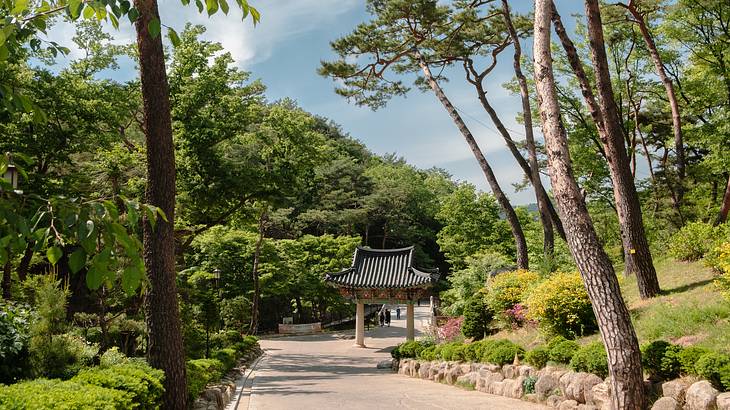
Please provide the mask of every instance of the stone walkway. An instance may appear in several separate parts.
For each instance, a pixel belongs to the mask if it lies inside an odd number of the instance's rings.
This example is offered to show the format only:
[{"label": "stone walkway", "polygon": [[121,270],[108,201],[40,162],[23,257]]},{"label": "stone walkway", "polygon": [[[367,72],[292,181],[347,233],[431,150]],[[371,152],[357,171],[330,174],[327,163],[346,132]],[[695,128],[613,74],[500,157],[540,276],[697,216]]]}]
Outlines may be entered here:
[{"label": "stone walkway", "polygon": [[[266,354],[255,369],[249,396],[239,403],[238,410],[253,409],[259,410],[278,409],[463,409],[543,409],[544,407],[518,400],[472,391],[463,390],[456,387],[400,376],[388,370],[380,370],[375,368],[379,361],[390,358],[389,350],[405,339],[405,307],[401,319],[396,321],[394,313],[392,327],[376,328],[366,332],[366,348],[355,347],[353,339],[343,339],[341,335],[327,334],[260,340]],[[425,325],[428,317],[428,307],[417,307],[415,311],[415,321],[417,332]]]}]

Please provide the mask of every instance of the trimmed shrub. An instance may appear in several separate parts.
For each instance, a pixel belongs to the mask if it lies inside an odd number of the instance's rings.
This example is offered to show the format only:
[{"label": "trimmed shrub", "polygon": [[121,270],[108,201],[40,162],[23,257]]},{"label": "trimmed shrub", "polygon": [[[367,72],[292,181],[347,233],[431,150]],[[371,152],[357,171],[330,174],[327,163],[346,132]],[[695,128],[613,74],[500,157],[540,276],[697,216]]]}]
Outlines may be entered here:
[{"label": "trimmed shrub", "polygon": [[545,366],[549,360],[549,350],[545,347],[538,347],[525,353],[525,361],[532,366],[539,369]]},{"label": "trimmed shrub", "polygon": [[524,358],[524,349],[520,346],[508,340],[499,340],[494,342],[491,346],[487,346],[484,350],[481,361],[498,365],[502,365],[512,363],[516,356],[520,358]]},{"label": "trimmed shrub", "polygon": [[554,344],[553,344],[549,351],[549,360],[557,363],[568,364],[577,350],[579,350],[580,346],[576,341],[572,340],[562,340]]},{"label": "trimmed shrub", "polygon": [[642,347],[641,352],[643,369],[655,380],[669,380],[679,377],[681,369],[681,364],[679,358],[679,353],[684,349],[680,346],[671,344],[662,340],[656,340]]},{"label": "trimmed shrub", "polygon": [[69,381],[38,379],[30,381],[19,383],[8,386],[0,386],[0,408],[10,410],[94,409],[105,410],[124,410],[133,408],[133,404],[127,393],[113,389]]},{"label": "trimmed shrub", "polygon": [[668,248],[668,253],[676,259],[684,261],[691,261],[700,259],[724,241],[730,239],[730,225],[725,224],[715,227],[708,223],[700,222],[690,222],[683,227],[670,238]]},{"label": "trimmed shrub", "polygon": [[247,354],[253,350],[254,348],[258,346],[258,338],[251,335],[247,335],[240,341],[234,344],[233,347],[239,354],[239,357]]},{"label": "trimmed shrub", "polygon": [[124,392],[135,407],[141,409],[158,409],[162,404],[162,397],[164,390],[162,382],[164,378],[164,371],[152,368],[148,365],[138,363],[116,364],[105,368],[95,368],[82,371],[70,381],[85,385],[90,385],[118,390]]},{"label": "trimmed shrub", "polygon": [[443,345],[440,351],[440,356],[442,360],[449,361],[465,361],[465,345],[461,343],[457,342],[449,343]]},{"label": "trimmed shrub", "polygon": [[420,351],[416,357],[419,359],[428,361],[432,361],[437,359],[436,350],[437,350],[437,346],[430,346]]},{"label": "trimmed shrub", "polygon": [[224,365],[219,360],[213,359],[198,359],[194,360],[189,360],[186,365],[188,390],[189,398],[192,403],[205,389],[206,385],[210,383],[218,380],[223,376],[224,370]]},{"label": "trimmed shrub", "polygon": [[493,313],[487,304],[483,293],[479,292],[466,301],[463,311],[464,315],[464,321],[462,325],[462,332],[465,337],[479,340],[489,333],[490,325],[493,318]]},{"label": "trimmed shrub", "polygon": [[595,342],[580,348],[573,356],[570,362],[570,366],[574,371],[581,372],[587,372],[592,373],[602,378],[608,377],[608,368],[607,355],[604,347],[601,342]]},{"label": "trimmed shrub", "polygon": [[433,342],[423,340],[425,341],[410,341],[402,343],[396,346],[391,352],[391,356],[396,359],[405,358],[414,358],[419,357],[419,353],[426,348],[433,346]]},{"label": "trimmed shrub", "polygon": [[514,305],[523,301],[525,293],[533,286],[539,282],[540,278],[537,273],[525,270],[518,270],[510,272],[503,272],[489,279],[487,283],[486,292],[487,293],[486,300],[488,307],[497,314],[502,315],[504,311],[511,309]]},{"label": "trimmed shrub", "polygon": [[226,348],[217,350],[211,353],[211,357],[215,359],[220,361],[223,365],[223,373],[226,373],[236,366],[238,356],[238,352],[232,348]]},{"label": "trimmed shrub", "polygon": [[597,330],[597,323],[593,313],[591,304],[581,278],[577,272],[571,273],[557,273],[539,284],[531,290],[525,301],[528,309],[527,315],[529,319],[537,320],[543,331],[549,334],[560,335],[571,338],[591,333]]},{"label": "trimmed shrub", "polygon": [[712,250],[705,258],[705,264],[720,274],[715,280],[715,284],[726,299],[730,302],[730,242],[725,242]]},{"label": "trimmed shrub", "polygon": [[714,352],[703,354],[695,364],[695,368],[699,376],[709,381],[717,388],[721,390],[730,389],[730,355]]},{"label": "trimmed shrub", "polygon": [[709,349],[696,346],[690,346],[685,348],[678,353],[677,354],[680,365],[680,369],[682,373],[692,375],[696,375],[697,371],[695,367],[699,359],[704,355],[711,352]]}]

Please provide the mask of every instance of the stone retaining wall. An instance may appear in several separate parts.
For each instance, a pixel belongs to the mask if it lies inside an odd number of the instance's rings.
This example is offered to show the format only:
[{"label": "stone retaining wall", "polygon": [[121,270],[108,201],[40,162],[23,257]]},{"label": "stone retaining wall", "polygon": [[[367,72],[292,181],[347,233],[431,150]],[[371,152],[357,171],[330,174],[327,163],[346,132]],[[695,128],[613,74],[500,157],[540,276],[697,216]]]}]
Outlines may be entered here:
[{"label": "stone retaining wall", "polygon": [[[602,410],[610,408],[610,398],[609,379],[604,380],[594,374],[571,371],[563,368],[548,366],[539,370],[527,365],[509,365],[499,366],[490,364],[434,361],[420,361],[413,359],[403,359],[393,364],[399,374],[449,384],[468,385],[481,392],[539,403],[561,410]],[[692,382],[686,378],[653,385],[647,381],[647,389],[661,397],[651,406],[652,410],[730,410],[730,393],[720,393],[706,381]],[[534,386],[531,392],[526,392],[525,387],[530,384]]]},{"label": "stone retaining wall", "polygon": [[224,410],[229,403],[234,399],[237,385],[237,380],[244,376],[247,370],[256,359],[263,354],[263,350],[257,345],[253,350],[239,359],[238,365],[226,374],[219,383],[206,386],[206,388],[192,405],[192,410]]}]

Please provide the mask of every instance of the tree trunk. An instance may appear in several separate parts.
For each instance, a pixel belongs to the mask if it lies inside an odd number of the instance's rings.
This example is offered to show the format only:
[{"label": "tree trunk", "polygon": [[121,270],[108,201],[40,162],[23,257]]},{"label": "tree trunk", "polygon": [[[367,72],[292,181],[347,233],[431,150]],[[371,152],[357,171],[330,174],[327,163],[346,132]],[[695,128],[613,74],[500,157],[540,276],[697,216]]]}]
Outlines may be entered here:
[{"label": "tree trunk", "polygon": [[3,270],[2,285],[2,290],[3,298],[8,302],[12,296],[11,292],[12,274],[11,266],[12,267],[10,260],[5,263]]},{"label": "tree trunk", "polygon": [[35,241],[28,241],[26,248],[19,264],[17,272],[18,276],[18,280],[21,282],[25,281],[30,265],[31,260],[34,253],[34,249]]},{"label": "tree trunk", "polygon": [[495,198],[500,205],[510,226],[516,244],[517,262],[518,269],[528,269],[529,265],[526,241],[521,225],[511,204],[499,185],[494,173],[470,131],[433,76],[427,64],[418,50],[414,49],[413,54],[422,70],[429,85],[452,119],[459,129],[476,158],[480,166],[486,177]]},{"label": "tree trunk", "polygon": [[252,276],[254,294],[252,300],[252,312],[250,326],[250,334],[255,335],[257,333],[259,322],[260,298],[259,270],[260,254],[262,245],[265,235],[265,228],[267,212],[264,208],[259,218],[258,229],[259,235],[255,247]]},{"label": "tree trunk", "polygon": [[526,141],[530,171],[529,177],[535,190],[537,203],[543,230],[543,249],[546,260],[552,260],[554,253],[554,236],[549,211],[545,202],[545,198],[541,198],[540,191],[543,190],[541,180],[533,131],[531,105],[530,102],[527,81],[521,69],[521,48],[520,41],[511,19],[510,10],[507,0],[502,0],[502,8],[503,16],[511,38],[514,49],[513,66],[519,85],[521,98]]},{"label": "tree trunk", "polygon": [[721,205],[720,210],[714,224],[717,225],[724,223],[727,221],[729,210],[730,212],[730,177],[729,177],[725,192],[723,198],[722,204]]},{"label": "tree trunk", "polygon": [[678,203],[673,204],[679,213],[684,191],[683,185],[685,176],[685,157],[681,124],[681,116],[678,102],[672,81],[667,74],[660,55],[642,14],[638,10],[633,0],[630,0],[627,5],[620,3],[618,4],[624,7],[631,13],[640,29],[641,34],[649,52],[657,74],[665,88],[671,111],[674,137],[675,141],[676,163],[678,178],[678,183],[676,189]]},{"label": "tree trunk", "polygon": [[598,88],[598,102],[596,99],[575,48],[563,26],[559,14],[550,1],[552,12],[551,16],[557,33],[566,52],[570,65],[579,81],[584,98],[595,123],[606,154],[613,184],[613,188],[624,251],[626,255],[626,273],[636,273],[640,296],[644,298],[650,298],[658,295],[660,291],[659,285],[644,231],[640,205],[624,143],[623,131],[621,127],[612,91],[604,45],[598,3],[594,0],[585,0],[589,27],[589,35]]},{"label": "tree trunk", "polygon": [[184,409],[187,405],[186,369],[180,322],[176,281],[173,226],[174,222],[176,175],[170,111],[169,90],[165,68],[164,54],[161,35],[153,37],[148,30],[150,22],[159,18],[156,0],[135,0],[134,5],[140,14],[135,23],[137,35],[146,142],[147,170],[146,203],[161,208],[168,221],[158,218],[154,230],[148,220],[144,225],[144,260],[150,284],[145,299],[149,342],[147,354],[151,365],[165,372],[163,406],[168,409]]},{"label": "tree trunk", "polygon": [[550,52],[550,30],[551,0],[536,0],[535,11],[534,41],[535,77],[540,111],[548,156],[548,168],[558,208],[565,225],[569,248],[579,269],[598,322],[603,342],[607,352],[611,385],[612,409],[643,409],[645,405],[641,360],[638,341],[632,326],[629,313],[621,295],[619,284],[610,260],[604,251],[595,231],[589,214],[573,174],[566,132],[562,124]]},{"label": "tree trunk", "polygon": [[[519,151],[506,128],[487,98],[486,93],[480,81],[476,81],[475,84],[477,91],[479,101],[500,133],[513,156],[532,183],[532,168]],[[545,204],[551,220],[554,227],[562,239],[566,239],[562,223],[557,212],[554,207],[550,198],[542,184],[538,188],[536,188],[536,195],[538,198],[538,207],[541,200]]]}]

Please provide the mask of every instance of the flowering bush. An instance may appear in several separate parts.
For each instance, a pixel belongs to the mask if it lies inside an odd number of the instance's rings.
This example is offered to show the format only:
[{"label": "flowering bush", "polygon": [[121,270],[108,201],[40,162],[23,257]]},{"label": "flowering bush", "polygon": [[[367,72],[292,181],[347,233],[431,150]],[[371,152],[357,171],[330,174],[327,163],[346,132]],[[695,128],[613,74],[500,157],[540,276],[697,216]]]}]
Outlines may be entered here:
[{"label": "flowering bush", "polygon": [[438,328],[437,335],[439,342],[451,342],[456,340],[462,337],[461,329],[463,324],[464,318],[462,317],[455,317],[453,318],[449,318],[446,324]]},{"label": "flowering bush", "polygon": [[511,320],[515,318],[506,311],[513,309],[515,305],[521,303],[527,291],[539,282],[540,278],[537,273],[525,270],[517,270],[517,271],[501,273],[493,277],[488,281],[486,289],[488,307],[494,312],[501,312],[500,319],[510,325],[514,325],[519,324]]},{"label": "flowering bush", "polygon": [[513,328],[520,327],[524,325],[528,320],[526,316],[527,314],[527,307],[520,303],[516,303],[511,309],[507,309],[504,313],[505,318],[512,324]]},{"label": "flowering bush", "polygon": [[575,273],[557,273],[541,283],[531,290],[525,301],[528,310],[527,317],[533,320],[537,320],[541,328],[548,334],[561,335],[570,338],[587,334],[597,330],[597,323],[593,313],[591,303],[579,274]]},{"label": "flowering bush", "polygon": [[720,290],[727,299],[730,300],[730,242],[726,242],[717,247],[706,256],[705,263],[716,271],[721,274],[716,280],[715,283]]}]

